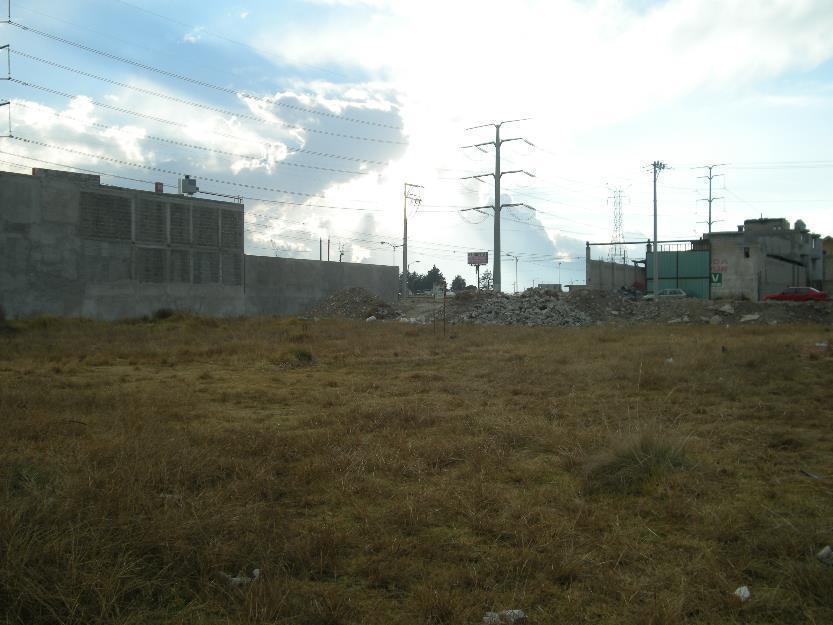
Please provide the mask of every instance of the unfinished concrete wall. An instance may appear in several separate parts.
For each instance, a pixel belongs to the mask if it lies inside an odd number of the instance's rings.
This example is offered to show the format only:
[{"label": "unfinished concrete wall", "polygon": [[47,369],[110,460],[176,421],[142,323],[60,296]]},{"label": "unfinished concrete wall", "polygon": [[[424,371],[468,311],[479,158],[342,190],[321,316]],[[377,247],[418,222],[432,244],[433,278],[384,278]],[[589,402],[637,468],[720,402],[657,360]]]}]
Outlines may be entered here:
[{"label": "unfinished concrete wall", "polygon": [[250,315],[289,315],[301,313],[317,302],[338,290],[351,287],[361,287],[389,302],[395,300],[398,289],[398,267],[388,266],[269,257],[245,256],[245,312]]},{"label": "unfinished concrete wall", "polygon": [[97,176],[36,169],[31,176],[0,171],[0,303],[11,318],[41,315],[78,316],[107,319],[144,315],[160,308],[181,308],[219,315],[242,312],[243,205],[101,185]]},{"label": "unfinished concrete wall", "polygon": [[32,176],[0,171],[0,304],[11,319],[43,315],[113,319],[144,316],[165,308],[213,316],[297,314],[332,292],[351,286],[362,287],[391,302],[396,298],[398,271],[396,267],[264,257],[243,257],[243,205],[101,185],[97,176],[37,169]]},{"label": "unfinished concrete wall", "polygon": [[646,281],[645,268],[632,265],[627,265],[599,260],[588,259],[586,263],[586,283],[588,288],[595,290],[615,290],[625,287],[633,287],[644,288]]},{"label": "unfinished concrete wall", "polygon": [[711,248],[710,272],[721,274],[721,284],[711,284],[711,299],[749,300],[756,302],[759,298],[759,281],[761,269],[761,253],[757,243],[745,245],[743,239],[738,237],[731,233],[727,236],[720,236],[721,233],[713,233],[710,238]]},{"label": "unfinished concrete wall", "polygon": [[758,240],[750,243],[735,233],[713,233],[710,238],[712,249],[711,271],[722,273],[722,285],[712,285],[712,299],[746,299],[752,301],[758,301],[768,294],[777,293],[790,286],[807,286],[807,268],[798,261],[772,256],[772,247],[769,241]]}]

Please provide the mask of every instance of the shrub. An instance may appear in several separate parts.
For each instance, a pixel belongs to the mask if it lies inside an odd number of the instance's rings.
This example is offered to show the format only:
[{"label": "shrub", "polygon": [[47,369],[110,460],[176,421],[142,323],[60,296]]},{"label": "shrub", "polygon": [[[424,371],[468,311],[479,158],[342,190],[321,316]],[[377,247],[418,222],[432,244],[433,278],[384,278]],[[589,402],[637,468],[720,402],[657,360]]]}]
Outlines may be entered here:
[{"label": "shrub", "polygon": [[585,464],[585,476],[589,491],[594,492],[602,491],[629,494],[640,494],[649,481],[670,471],[682,469],[690,464],[685,452],[685,440],[676,436],[654,431],[644,430],[633,435],[621,439],[605,449],[590,457]]},{"label": "shrub", "polygon": [[172,318],[175,314],[175,310],[168,308],[162,308],[155,310],[152,316],[152,320],[162,320]]}]

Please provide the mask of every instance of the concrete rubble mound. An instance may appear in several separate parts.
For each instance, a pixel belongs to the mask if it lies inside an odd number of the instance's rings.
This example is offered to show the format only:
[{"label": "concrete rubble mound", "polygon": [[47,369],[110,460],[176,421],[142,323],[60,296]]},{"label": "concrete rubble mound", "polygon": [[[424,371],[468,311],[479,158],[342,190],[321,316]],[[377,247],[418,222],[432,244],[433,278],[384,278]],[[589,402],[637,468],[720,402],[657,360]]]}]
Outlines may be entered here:
[{"label": "concrete rubble mound", "polygon": [[309,316],[324,318],[335,318],[365,320],[374,316],[376,320],[400,318],[401,313],[388,303],[363,288],[354,287],[341,290],[320,301],[307,312]]},{"label": "concrete rubble mound", "polygon": [[560,299],[558,293],[542,289],[529,289],[520,295],[488,294],[477,298],[472,305],[461,311],[451,311],[448,319],[452,323],[498,324],[505,325],[529,325],[584,326],[592,323],[591,317]]}]

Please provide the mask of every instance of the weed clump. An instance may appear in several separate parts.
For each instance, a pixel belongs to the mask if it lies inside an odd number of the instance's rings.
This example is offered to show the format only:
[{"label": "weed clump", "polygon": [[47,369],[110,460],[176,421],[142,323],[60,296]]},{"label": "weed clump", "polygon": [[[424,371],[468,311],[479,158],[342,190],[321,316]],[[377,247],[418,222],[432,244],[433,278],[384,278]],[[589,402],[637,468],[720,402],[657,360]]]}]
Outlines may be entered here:
[{"label": "weed clump", "polygon": [[585,465],[585,477],[589,492],[607,492],[623,494],[641,494],[650,481],[670,472],[686,468],[691,465],[685,450],[685,440],[676,436],[645,430],[624,438],[589,458]]},{"label": "weed clump", "polygon": [[306,349],[297,348],[291,351],[294,357],[299,363],[307,365],[312,364],[314,360],[312,353]]},{"label": "weed clump", "polygon": [[175,315],[175,310],[168,308],[161,308],[154,311],[152,315],[152,320],[163,320],[171,318]]}]

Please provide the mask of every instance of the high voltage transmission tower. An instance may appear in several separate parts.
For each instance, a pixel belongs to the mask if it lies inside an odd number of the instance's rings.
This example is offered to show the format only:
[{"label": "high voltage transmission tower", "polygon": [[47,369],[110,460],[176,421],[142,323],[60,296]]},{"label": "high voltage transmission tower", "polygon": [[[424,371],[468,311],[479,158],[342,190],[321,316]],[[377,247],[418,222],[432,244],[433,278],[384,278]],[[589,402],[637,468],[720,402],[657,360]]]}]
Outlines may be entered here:
[{"label": "high voltage transmission tower", "polygon": [[623,263],[627,263],[626,256],[624,245],[623,216],[622,196],[623,190],[620,186],[615,188],[609,188],[612,194],[608,199],[613,203],[613,220],[612,245],[609,256],[610,262],[615,262],[619,260]]},{"label": "high voltage transmission tower", "polygon": [[535,147],[532,143],[525,138],[517,137],[506,139],[500,139],[500,129],[503,124],[524,121],[530,118],[523,118],[479,125],[465,129],[467,131],[490,126],[495,127],[495,140],[467,146],[463,148],[475,148],[485,152],[484,146],[491,145],[495,147],[495,172],[463,177],[462,179],[476,179],[482,182],[483,177],[494,176],[494,204],[475,207],[463,210],[478,210],[491,207],[494,211],[494,238],[493,261],[493,288],[495,292],[501,292],[501,264],[500,215],[502,209],[517,206],[523,206],[535,210],[532,206],[525,203],[501,203],[501,176],[516,173],[523,173],[531,177],[535,175],[525,170],[519,170],[501,171],[500,152],[502,144],[512,141],[523,141],[529,145]]},{"label": "high voltage transmission tower", "polygon": [[719,220],[713,220],[712,215],[712,202],[718,199],[722,199],[722,197],[713,197],[712,190],[712,181],[714,177],[720,176],[724,174],[713,174],[713,170],[714,168],[723,166],[725,164],[714,164],[710,165],[706,165],[699,168],[708,169],[708,175],[697,177],[700,179],[708,179],[709,183],[709,191],[708,198],[702,198],[702,201],[708,201],[708,218],[707,222],[708,228],[708,232],[712,233],[712,224]]}]

